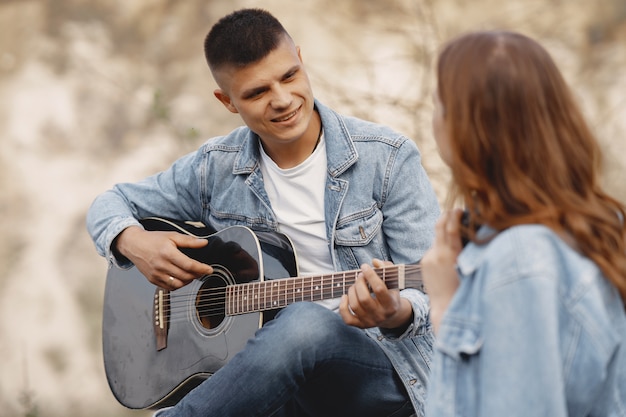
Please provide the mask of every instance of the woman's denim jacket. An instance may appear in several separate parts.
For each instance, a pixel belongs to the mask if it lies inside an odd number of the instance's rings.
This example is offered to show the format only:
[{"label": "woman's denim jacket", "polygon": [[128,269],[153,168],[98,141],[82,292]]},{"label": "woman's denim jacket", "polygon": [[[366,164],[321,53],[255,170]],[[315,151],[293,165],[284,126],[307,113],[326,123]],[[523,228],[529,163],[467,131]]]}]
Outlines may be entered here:
[{"label": "woman's denim jacket", "polygon": [[[397,264],[418,262],[430,246],[434,235],[434,225],[439,215],[439,208],[435,193],[421,164],[421,156],[414,142],[384,126],[340,115],[316,101],[316,108],[321,116],[326,143],[328,165],[325,198],[326,231],[336,271],[358,269],[362,263],[371,263],[373,258],[391,260]],[[87,224],[98,251],[112,263],[122,267],[129,266],[114,257],[110,247],[114,239],[126,226],[139,225],[137,219],[154,216],[200,221],[219,230],[232,225],[244,225],[256,231],[276,231],[278,226],[263,184],[259,163],[259,141],[257,136],[246,127],[240,127],[227,135],[209,140],[198,151],[180,158],[167,170],[137,183],[119,184],[96,199],[89,210]],[[428,312],[427,297],[418,290],[406,289],[402,294],[413,303],[414,321],[402,335],[383,333],[378,328],[366,331],[382,347],[405,382],[417,412],[421,416],[425,397],[425,387],[432,350],[433,337],[427,317]]]},{"label": "woman's denim jacket", "polygon": [[[607,281],[594,263],[569,246],[556,234],[546,227],[538,225],[525,225],[511,228],[500,233],[486,245],[469,244],[457,259],[460,285],[443,317],[437,337],[428,397],[427,415],[440,417],[453,416],[499,417],[504,416],[626,416],[626,317],[623,303],[614,287]],[[493,231],[485,228],[479,232],[484,235]]]}]

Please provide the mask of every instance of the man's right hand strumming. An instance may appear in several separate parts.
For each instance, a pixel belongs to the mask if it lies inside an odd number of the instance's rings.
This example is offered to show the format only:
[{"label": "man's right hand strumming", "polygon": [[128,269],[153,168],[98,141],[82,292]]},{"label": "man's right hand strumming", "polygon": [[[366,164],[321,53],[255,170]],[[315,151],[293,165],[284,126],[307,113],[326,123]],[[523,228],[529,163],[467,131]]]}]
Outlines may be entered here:
[{"label": "man's right hand strumming", "polygon": [[137,226],[131,226],[121,232],[114,242],[116,251],[121,255],[129,259],[152,284],[170,290],[179,288],[204,275],[212,274],[214,270],[211,266],[195,260],[182,253],[178,248],[200,248],[207,245],[208,240],[175,232],[157,231],[149,231]]}]

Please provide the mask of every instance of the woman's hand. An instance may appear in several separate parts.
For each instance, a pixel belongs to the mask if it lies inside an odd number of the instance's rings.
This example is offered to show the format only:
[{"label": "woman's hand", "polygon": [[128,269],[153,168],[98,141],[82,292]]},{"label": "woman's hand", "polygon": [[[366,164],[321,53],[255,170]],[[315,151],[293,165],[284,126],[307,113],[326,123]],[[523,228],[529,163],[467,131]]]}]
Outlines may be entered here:
[{"label": "woman's hand", "polygon": [[459,280],[456,268],[457,258],[463,247],[461,239],[460,226],[462,212],[461,208],[443,213],[435,227],[435,240],[433,245],[426,253],[420,262],[425,289],[430,301],[430,315],[435,333],[437,333],[441,319],[459,284]]}]

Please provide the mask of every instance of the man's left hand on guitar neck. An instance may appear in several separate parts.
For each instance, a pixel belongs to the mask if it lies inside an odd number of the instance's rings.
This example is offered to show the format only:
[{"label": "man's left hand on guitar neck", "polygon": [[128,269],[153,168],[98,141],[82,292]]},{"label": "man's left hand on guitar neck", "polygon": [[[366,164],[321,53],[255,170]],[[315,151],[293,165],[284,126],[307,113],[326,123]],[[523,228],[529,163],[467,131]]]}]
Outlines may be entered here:
[{"label": "man's left hand on guitar neck", "polygon": [[[412,319],[413,311],[410,301],[400,296],[399,290],[390,290],[376,273],[371,266],[364,264],[353,285],[349,289],[347,294],[343,295],[339,309],[341,316],[346,324],[361,328],[381,327],[387,329],[394,329],[406,327]],[[393,265],[392,262],[373,259],[373,266],[377,268]]]}]

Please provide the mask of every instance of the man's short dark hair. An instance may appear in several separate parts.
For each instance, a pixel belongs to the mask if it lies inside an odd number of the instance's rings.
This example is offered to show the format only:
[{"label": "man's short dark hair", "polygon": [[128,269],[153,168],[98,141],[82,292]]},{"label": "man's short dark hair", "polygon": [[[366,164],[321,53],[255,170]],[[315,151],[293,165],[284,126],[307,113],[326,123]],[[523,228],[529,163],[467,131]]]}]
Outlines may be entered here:
[{"label": "man's short dark hair", "polygon": [[279,21],[266,10],[255,8],[249,9],[241,9],[223,17],[214,25],[206,37],[204,43],[205,56],[210,69],[214,70],[226,65],[232,65],[238,67],[244,67],[249,64],[259,61],[265,57],[278,46],[285,36],[290,36]]}]

